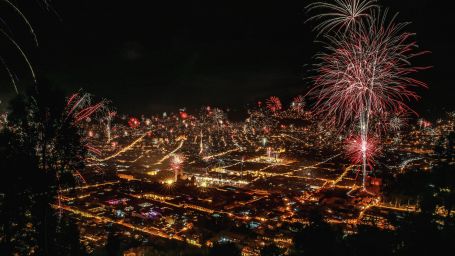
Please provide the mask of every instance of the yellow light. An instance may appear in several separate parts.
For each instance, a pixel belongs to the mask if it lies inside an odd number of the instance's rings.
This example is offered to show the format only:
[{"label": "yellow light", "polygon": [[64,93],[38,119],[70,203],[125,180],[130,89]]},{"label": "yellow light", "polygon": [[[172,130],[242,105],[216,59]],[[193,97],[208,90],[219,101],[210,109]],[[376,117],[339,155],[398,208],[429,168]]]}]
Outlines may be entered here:
[{"label": "yellow light", "polygon": [[159,170],[153,170],[148,172],[147,171],[147,175],[152,176],[154,176],[158,174]]},{"label": "yellow light", "polygon": [[170,185],[171,185],[175,182],[174,181],[173,179],[169,179],[165,181],[165,184]]}]

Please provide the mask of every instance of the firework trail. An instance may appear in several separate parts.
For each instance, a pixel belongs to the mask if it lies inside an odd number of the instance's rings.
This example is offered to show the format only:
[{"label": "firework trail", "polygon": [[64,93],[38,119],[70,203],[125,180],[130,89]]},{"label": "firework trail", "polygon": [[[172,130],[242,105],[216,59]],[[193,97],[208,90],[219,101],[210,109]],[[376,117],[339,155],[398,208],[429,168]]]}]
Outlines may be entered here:
[{"label": "firework trail", "polygon": [[71,117],[76,124],[91,117],[97,112],[101,110],[107,103],[103,100],[95,104],[92,104],[92,98],[90,94],[86,93],[74,93],[69,99],[66,106],[67,112],[66,119]]},{"label": "firework trail", "polygon": [[15,11],[24,22],[28,28],[33,38],[33,40],[37,47],[39,45],[36,33],[35,32],[32,25],[31,24],[24,14],[22,13],[20,9],[15,6],[17,5],[15,5],[8,0],[3,0],[1,1],[7,4],[7,5]]},{"label": "firework trail", "polygon": [[105,143],[110,143],[112,139],[112,121],[114,117],[115,117],[117,113],[116,112],[109,109],[107,109],[107,113],[105,118],[106,126],[106,132],[107,142]]},{"label": "firework trail", "polygon": [[[71,120],[75,126],[79,125],[84,120],[88,120],[102,113],[107,112],[103,110],[107,105],[105,99],[97,103],[93,104],[91,95],[87,93],[78,92],[73,94],[68,98],[66,106],[66,113],[65,120]],[[87,150],[92,153],[96,155],[101,155],[101,151],[88,143],[87,138],[83,137],[83,141]],[[100,119],[101,121],[104,117],[104,114]]]},{"label": "firework trail", "polygon": [[3,66],[7,72],[9,76],[11,83],[17,95],[19,93],[16,82],[17,80],[14,73],[11,71],[8,65],[4,59],[0,55],[0,60]]},{"label": "firework trail", "polygon": [[[9,28],[7,21],[0,18],[0,33],[13,47],[17,51],[21,57],[25,62],[35,83],[37,82],[36,77],[35,71],[31,62],[27,55],[19,43],[15,40],[13,31]],[[6,6],[15,13],[16,16],[20,18],[24,23],[28,30],[36,47],[39,47],[38,38],[32,25],[24,13],[18,8],[16,4],[9,0],[0,0],[0,4],[2,4]],[[16,94],[20,94],[19,93],[16,83],[16,79],[4,58],[0,56],[1,62],[8,74]],[[50,8],[49,1],[43,0],[42,3],[49,10]]]},{"label": "firework trail", "polygon": [[[36,77],[34,69],[29,59],[25,53],[22,48],[13,38],[13,37],[4,30],[0,28],[0,33],[12,44],[22,57],[26,63],[30,71],[34,81],[36,84]],[[17,89],[15,86],[16,93],[18,93]],[[9,69],[8,66],[7,69]]]},{"label": "firework trail", "polygon": [[199,154],[202,155],[203,151],[204,153],[203,140],[203,133],[201,128],[200,135],[200,141],[199,145],[200,151],[199,149]]},{"label": "firework trail", "polygon": [[325,51],[315,57],[320,62],[316,66],[317,75],[313,77],[315,85],[308,95],[316,99],[315,114],[322,114],[329,120],[334,120],[339,127],[348,127],[357,123],[360,131],[360,142],[367,146],[361,147],[363,178],[363,189],[365,184],[369,159],[375,155],[370,155],[368,151],[370,139],[371,127],[380,127],[371,123],[382,118],[387,113],[398,113],[404,110],[412,112],[405,102],[419,98],[413,89],[417,87],[426,87],[425,83],[411,77],[424,67],[414,67],[411,63],[411,59],[427,52],[418,52],[416,42],[412,40],[414,34],[403,31],[408,23],[396,23],[396,15],[388,18],[388,10],[382,11],[372,0],[336,0],[334,5],[320,2],[309,5],[309,10],[322,9],[329,10],[324,14],[319,14],[309,20],[323,20],[314,28],[325,37]]},{"label": "firework trail", "polygon": [[76,179],[76,180],[81,182],[82,183],[87,184],[86,180],[85,179],[79,171],[75,170],[74,174],[73,175]]}]

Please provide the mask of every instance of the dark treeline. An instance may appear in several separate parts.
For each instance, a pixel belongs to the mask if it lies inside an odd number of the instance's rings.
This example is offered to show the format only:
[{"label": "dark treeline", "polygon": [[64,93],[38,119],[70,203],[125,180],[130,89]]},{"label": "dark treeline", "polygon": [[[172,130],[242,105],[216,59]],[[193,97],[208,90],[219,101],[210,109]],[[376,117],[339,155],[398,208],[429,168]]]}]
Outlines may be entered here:
[{"label": "dark treeline", "polygon": [[79,242],[79,229],[71,219],[62,217],[52,206],[56,201],[58,190],[74,185],[72,172],[84,166],[85,149],[81,143],[81,132],[65,114],[65,96],[60,92],[52,88],[45,80],[29,89],[25,95],[19,95],[10,102],[8,121],[0,131],[0,168],[2,175],[0,182],[0,255],[83,255],[84,251]]}]

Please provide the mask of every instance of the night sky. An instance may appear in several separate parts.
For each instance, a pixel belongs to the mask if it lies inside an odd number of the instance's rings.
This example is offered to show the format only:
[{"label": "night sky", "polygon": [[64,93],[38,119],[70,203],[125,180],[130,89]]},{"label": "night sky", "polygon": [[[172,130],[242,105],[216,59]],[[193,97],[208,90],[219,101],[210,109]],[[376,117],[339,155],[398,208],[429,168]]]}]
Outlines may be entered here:
[{"label": "night sky", "polygon": [[[174,111],[182,107],[194,108],[206,105],[229,107],[235,110],[240,110],[262,98],[275,95],[288,99],[298,94],[306,94],[311,82],[305,79],[313,62],[312,58],[321,46],[314,42],[315,33],[311,32],[311,24],[306,24],[307,15],[303,8],[311,1],[154,1],[136,0],[122,1],[90,0],[53,0],[53,7],[59,16],[23,1],[19,4],[34,25],[40,41],[40,48],[34,48],[24,43],[39,73],[68,92],[82,88],[98,96],[110,99],[120,112],[149,114],[164,111]],[[430,89],[422,91],[423,100],[413,106],[425,117],[446,108],[454,109],[452,77],[453,44],[449,40],[455,24],[450,8],[442,4],[447,1],[413,0],[385,0],[380,3],[400,12],[399,21],[413,21],[408,30],[417,32],[417,40],[422,50],[429,50],[433,53],[420,59],[419,64],[435,66],[418,77],[430,84]],[[3,73],[0,94],[13,93]],[[25,33],[19,38],[30,41]],[[26,72],[20,72],[20,76],[27,76]]]}]

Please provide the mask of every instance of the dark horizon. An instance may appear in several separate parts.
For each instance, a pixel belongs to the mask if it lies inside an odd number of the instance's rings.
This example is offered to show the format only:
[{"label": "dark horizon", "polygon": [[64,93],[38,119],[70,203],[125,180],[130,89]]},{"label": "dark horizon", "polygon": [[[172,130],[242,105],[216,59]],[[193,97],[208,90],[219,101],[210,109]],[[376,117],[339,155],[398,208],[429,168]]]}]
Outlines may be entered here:
[{"label": "dark horizon", "polygon": [[[314,42],[315,33],[305,21],[308,17],[304,10],[309,1],[289,1],[280,4],[255,1],[244,3],[195,1],[184,3],[171,2],[146,4],[142,0],[127,4],[100,1],[83,0],[75,2],[54,1],[52,5],[58,14],[24,6],[38,35],[40,43],[40,48],[26,47],[39,74],[69,93],[81,88],[100,97],[110,99],[119,112],[135,114],[150,114],[165,111],[176,111],[183,106],[193,110],[206,105],[228,108],[241,112],[258,100],[276,94],[286,102],[296,95],[306,93],[312,82],[306,78],[313,62],[312,58],[321,46]],[[420,90],[422,101],[410,103],[420,115],[431,118],[445,110],[454,110],[455,104],[451,98],[451,90],[447,90],[450,74],[450,62],[454,54],[450,51],[449,34],[440,31],[449,31],[454,23],[449,14],[449,10],[442,5],[430,5],[430,1],[388,1],[379,1],[394,12],[399,11],[398,21],[412,21],[407,30],[417,33],[416,39],[422,50],[433,52],[419,59],[417,63],[434,68],[420,73],[418,77],[429,84],[429,90]],[[7,75],[2,75],[5,86],[0,93],[12,94],[13,90],[7,82]],[[27,73],[18,72],[22,79],[27,81]]]}]

